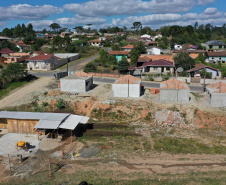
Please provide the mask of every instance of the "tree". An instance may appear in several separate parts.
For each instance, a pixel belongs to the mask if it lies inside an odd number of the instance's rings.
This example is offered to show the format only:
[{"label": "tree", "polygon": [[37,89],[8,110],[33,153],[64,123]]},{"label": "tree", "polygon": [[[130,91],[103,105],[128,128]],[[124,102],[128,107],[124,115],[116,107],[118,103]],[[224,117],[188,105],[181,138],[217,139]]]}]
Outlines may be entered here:
[{"label": "tree", "polygon": [[138,32],[138,31],[142,29],[142,25],[141,22],[135,22],[134,21],[133,26],[132,28]]},{"label": "tree", "polygon": [[111,47],[112,51],[119,51],[120,50],[120,46],[117,44],[112,44]]},{"label": "tree", "polygon": [[28,73],[27,70],[27,66],[25,66],[19,63],[9,63],[6,68],[2,70],[2,72],[1,77],[7,79],[8,83],[15,81],[19,81],[22,77],[23,78],[27,77]]},{"label": "tree", "polygon": [[46,34],[47,32],[46,28],[45,27],[42,31],[43,34]]},{"label": "tree", "polygon": [[131,63],[132,65],[136,62],[140,55],[141,54],[139,50],[134,48],[135,49],[132,49],[130,53],[131,57]]},{"label": "tree", "polygon": [[146,49],[144,43],[140,41],[141,42],[136,42],[134,48],[140,51],[140,54],[142,54],[146,53]]},{"label": "tree", "polygon": [[59,47],[61,49],[64,42],[64,39],[63,38],[59,36],[59,33],[57,36],[53,38],[53,45]]},{"label": "tree", "polygon": [[194,28],[196,31],[198,27],[198,23],[197,20],[194,26]]},{"label": "tree", "polygon": [[212,78],[212,73],[208,72],[207,73],[205,69],[203,69],[200,73],[201,77],[204,78],[205,78],[205,72],[206,74],[206,78]]},{"label": "tree", "polygon": [[196,63],[204,63],[205,61],[205,59],[202,53],[199,53],[198,57],[195,59]]},{"label": "tree", "polygon": [[78,33],[82,33],[84,30],[84,28],[82,26],[78,26],[74,28],[72,29],[75,29]]},{"label": "tree", "polygon": [[121,61],[120,61],[118,65],[118,69],[119,73],[124,74],[126,74],[128,71],[129,66],[129,62],[127,60],[125,56],[123,56]]},{"label": "tree", "polygon": [[174,57],[175,67],[177,68],[181,67],[185,70],[188,70],[192,68],[195,64],[195,60],[190,57],[187,53],[181,52],[181,53],[177,55]]},{"label": "tree", "polygon": [[96,66],[93,62],[89,62],[91,63],[88,63],[85,67],[83,71],[87,73],[90,72],[96,72]]},{"label": "tree", "polygon": [[53,30],[56,31],[56,29],[58,34],[58,29],[62,27],[60,25],[56,23],[52,23],[49,27]]}]

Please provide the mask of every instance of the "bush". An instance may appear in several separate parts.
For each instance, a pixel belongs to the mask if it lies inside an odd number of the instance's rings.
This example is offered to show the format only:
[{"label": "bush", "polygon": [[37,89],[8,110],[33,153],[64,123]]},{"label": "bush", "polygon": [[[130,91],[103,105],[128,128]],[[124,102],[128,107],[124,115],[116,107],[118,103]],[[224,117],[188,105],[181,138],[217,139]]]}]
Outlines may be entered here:
[{"label": "bush", "polygon": [[4,65],[0,64],[0,68],[3,68],[3,66]]},{"label": "bush", "polygon": [[163,77],[163,81],[169,80],[169,78],[170,77],[167,76]]},{"label": "bush", "polygon": [[66,106],[66,102],[62,99],[61,99],[57,100],[56,108],[57,107],[60,111],[60,109],[64,109]]},{"label": "bush", "polygon": [[149,77],[150,82],[151,81],[154,81],[154,78],[153,77]]}]

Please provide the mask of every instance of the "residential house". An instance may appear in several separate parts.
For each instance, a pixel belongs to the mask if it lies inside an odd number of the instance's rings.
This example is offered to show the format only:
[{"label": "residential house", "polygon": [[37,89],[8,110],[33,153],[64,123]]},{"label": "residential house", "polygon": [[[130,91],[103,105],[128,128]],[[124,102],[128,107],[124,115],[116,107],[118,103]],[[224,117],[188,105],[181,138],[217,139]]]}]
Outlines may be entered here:
[{"label": "residential house", "polygon": [[168,74],[168,73],[172,74],[174,73],[174,69],[175,67],[174,62],[168,61],[169,60],[159,59],[161,60],[156,60],[149,62],[145,63],[140,67],[144,68],[142,70],[143,73],[160,74],[160,73],[163,74]]},{"label": "residential house", "polygon": [[157,46],[150,46],[152,47],[148,47],[147,50],[147,54],[150,55],[158,55],[162,54],[162,48],[161,48]]},{"label": "residential house", "polygon": [[134,45],[127,45],[123,47],[120,48],[124,51],[129,51],[130,52],[133,48],[134,50]]},{"label": "residential house", "polygon": [[66,35],[70,36],[74,33],[70,32],[61,32],[60,36],[64,38]]},{"label": "residential house", "polygon": [[201,63],[200,64],[196,64],[195,67],[189,70],[186,71],[190,74],[191,77],[200,77],[201,71],[204,69],[206,69],[206,73],[207,72],[212,74],[212,79],[218,78],[219,80],[221,77],[221,71],[218,69],[216,69],[214,68]]},{"label": "residential house", "polygon": [[30,53],[10,53],[9,56],[4,57],[4,63],[6,64],[20,62],[24,61],[29,58],[30,58]]},{"label": "residential house", "polygon": [[57,137],[60,135],[64,135],[67,131],[71,131],[69,133],[74,135],[76,133],[72,131],[74,131],[78,125],[87,123],[89,119],[89,117],[88,117],[77,115],[66,113],[33,112],[21,112],[5,111],[1,111],[0,114],[0,129],[3,128],[8,128],[8,132],[11,133],[32,134],[37,134],[41,133],[45,135],[49,133],[53,133]]},{"label": "residential house", "polygon": [[45,36],[45,34],[41,33],[36,33],[36,37],[39,38],[44,38]]},{"label": "residential house", "polygon": [[204,56],[205,52],[204,50],[194,49],[187,49],[185,50],[173,50],[173,56],[177,55],[179,53],[183,53],[181,52],[189,54],[190,57],[194,59],[198,57],[201,52]]},{"label": "residential house", "polygon": [[102,40],[98,39],[94,39],[94,40],[87,41],[89,42],[91,46],[97,47],[101,47],[102,45]]},{"label": "residential house", "polygon": [[187,85],[187,84],[183,82],[173,78],[171,79],[170,79],[161,83],[160,84],[160,101],[163,102],[189,102],[189,99],[190,89]]},{"label": "residential house", "polygon": [[206,97],[207,101],[211,106],[218,107],[226,107],[226,83],[224,82],[216,82],[216,83],[209,85],[206,87]]},{"label": "residential house", "polygon": [[152,37],[149,35],[145,34],[139,37],[143,38],[147,38],[150,39]]},{"label": "residential house", "polygon": [[86,92],[90,90],[93,84],[93,79],[92,75],[90,75],[82,71],[79,71],[76,73],[61,79],[61,91],[65,92],[76,93],[82,92]]},{"label": "residential house", "polygon": [[154,41],[146,41],[145,44],[145,46],[158,46],[158,42]]},{"label": "residential house", "polygon": [[14,41],[10,41],[11,43],[16,45],[17,48],[19,48],[19,52],[24,52],[24,50],[30,50],[30,46],[28,46],[28,45],[23,43],[23,41],[16,42]]},{"label": "residential house", "polygon": [[[27,60],[28,63],[27,64],[28,70],[42,70],[47,71],[51,70],[56,69],[56,68],[61,66],[60,61],[59,63],[58,58],[51,54],[43,54],[41,55],[35,56],[28,59]],[[63,63],[62,65],[64,65]]]},{"label": "residential house", "polygon": [[217,52],[207,52],[208,60],[207,58],[206,62],[213,63],[219,63],[217,62],[225,63],[226,61],[226,51],[219,51]]},{"label": "residential house", "polygon": [[15,53],[15,52],[7,48],[3,48],[0,52],[0,56],[2,57],[6,57],[9,56],[10,53]]},{"label": "residential house", "polygon": [[130,51],[110,51],[108,55],[109,56],[115,56],[118,63],[119,62],[121,61],[123,56],[125,56],[128,60],[129,52]]},{"label": "residential house", "polygon": [[138,78],[134,77],[130,75],[126,75],[116,80],[117,81],[112,84],[113,97],[140,97],[141,95],[141,80]]},{"label": "residential house", "polygon": [[46,55],[49,54],[44,52],[44,51],[33,51],[31,55],[31,57],[33,57],[41,55]]},{"label": "residential house", "polygon": [[209,41],[205,43],[200,44],[205,47],[206,47],[206,50],[209,51],[224,50],[226,50],[226,44],[222,41],[218,41],[212,40],[214,41]]}]

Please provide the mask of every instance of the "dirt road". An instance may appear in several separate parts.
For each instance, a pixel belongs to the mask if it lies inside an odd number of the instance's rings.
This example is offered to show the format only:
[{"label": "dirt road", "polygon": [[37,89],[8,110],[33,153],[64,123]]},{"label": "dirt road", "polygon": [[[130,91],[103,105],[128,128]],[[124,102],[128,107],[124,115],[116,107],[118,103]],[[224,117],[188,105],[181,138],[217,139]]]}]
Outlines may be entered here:
[{"label": "dirt road", "polygon": [[21,104],[21,101],[20,103],[18,102],[27,97],[28,99],[28,95],[34,92],[39,92],[44,90],[42,89],[50,83],[50,82],[54,80],[53,78],[43,77],[39,79],[33,82],[32,82],[25,86],[19,89],[17,89],[7,96],[1,100],[0,101],[0,109],[2,109],[6,107],[16,106]]}]

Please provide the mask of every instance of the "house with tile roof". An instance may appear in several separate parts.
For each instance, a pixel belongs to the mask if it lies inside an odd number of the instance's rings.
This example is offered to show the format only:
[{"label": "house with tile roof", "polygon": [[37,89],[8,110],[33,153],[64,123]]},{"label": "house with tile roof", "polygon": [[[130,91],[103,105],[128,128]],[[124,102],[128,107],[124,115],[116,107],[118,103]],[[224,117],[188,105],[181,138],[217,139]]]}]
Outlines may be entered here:
[{"label": "house with tile roof", "polygon": [[207,52],[208,60],[205,61],[211,63],[215,63],[217,64],[218,62],[225,63],[226,61],[226,51],[220,51],[216,52]]},{"label": "house with tile roof", "polygon": [[93,79],[92,75],[90,75],[82,71],[78,71],[78,72],[66,77],[61,79],[60,81],[61,85],[61,91],[66,92],[74,93],[85,92],[89,91],[92,88],[93,84]]},{"label": "house with tile roof", "polygon": [[133,48],[134,50],[134,45],[127,45],[123,47],[120,48],[124,51],[129,51],[130,52]]},{"label": "house with tile roof", "polygon": [[175,67],[174,62],[168,61],[169,60],[159,59],[161,60],[156,60],[149,62],[145,63],[141,66],[143,69],[143,73],[160,74],[158,73],[164,74],[168,74],[168,73],[172,74],[174,73],[174,69]]},{"label": "house with tile roof", "polygon": [[119,62],[121,61],[123,56],[125,56],[128,60],[129,56],[129,51],[110,51],[108,55],[109,56],[115,56],[118,63]]},{"label": "house with tile roof", "polygon": [[96,39],[88,41],[89,42],[91,46],[97,47],[101,47],[102,45],[102,39],[101,41],[98,37],[98,39]]},{"label": "house with tile roof", "polygon": [[141,95],[141,79],[135,77],[130,75],[126,75],[116,80],[112,85],[113,97],[140,97]]},{"label": "house with tile roof", "polygon": [[217,82],[207,86],[206,89],[206,99],[209,104],[210,105],[216,107],[226,107],[226,83],[221,81],[219,82]]},{"label": "house with tile roof", "polygon": [[24,43],[23,42],[23,41],[16,42],[14,41],[9,41],[10,43],[15,44],[18,49],[19,47],[19,52],[23,52],[25,50],[30,50],[30,46]]},{"label": "house with tile roof", "polygon": [[163,102],[189,102],[189,99],[190,89],[187,85],[187,84],[174,78],[172,78],[168,80],[161,83],[160,84],[160,101]]},{"label": "house with tile roof", "polygon": [[191,77],[198,77],[196,76],[200,77],[201,71],[204,69],[206,69],[206,73],[207,72],[212,74],[212,79],[218,78],[219,80],[221,77],[221,70],[213,68],[213,67],[200,63],[201,64],[196,64],[194,68],[192,68],[192,69],[185,71],[189,73]]},{"label": "house with tile roof", "polygon": [[204,50],[196,49],[187,49],[185,50],[173,50],[173,56],[175,56],[180,53],[187,53],[190,57],[194,59],[198,57],[201,52],[204,56],[205,52]]},{"label": "house with tile roof", "polygon": [[59,58],[51,54],[41,54],[43,55],[38,55],[27,59],[26,61],[28,62],[27,65],[28,70],[38,70],[47,71],[55,69],[61,66],[62,65],[64,65],[64,63],[62,63],[58,60]]}]

